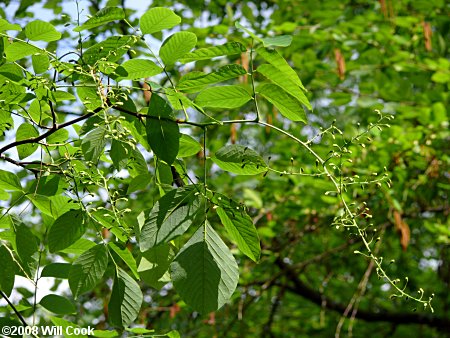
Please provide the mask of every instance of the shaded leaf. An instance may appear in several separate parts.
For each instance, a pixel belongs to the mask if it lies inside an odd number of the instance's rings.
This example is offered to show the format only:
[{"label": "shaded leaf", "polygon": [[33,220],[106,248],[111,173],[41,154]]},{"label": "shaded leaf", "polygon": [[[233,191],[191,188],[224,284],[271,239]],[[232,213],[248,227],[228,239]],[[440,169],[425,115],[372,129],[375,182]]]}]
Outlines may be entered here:
[{"label": "shaded leaf", "polygon": [[10,296],[14,286],[15,278],[16,265],[9,251],[5,246],[0,244],[0,272],[1,270],[0,279],[0,288],[8,297]]},{"label": "shaded leaf", "polygon": [[191,225],[196,218],[197,214],[200,210],[200,202],[197,196],[197,189],[193,186],[185,186],[187,187],[172,190],[167,193],[156,202],[149,215],[146,219],[141,231],[139,242],[141,253],[151,248],[162,243],[167,243],[171,240],[184,233]]},{"label": "shaded leaf", "polygon": [[124,248],[113,242],[109,242],[108,245],[126,264],[137,279],[139,279],[139,275],[137,269],[136,262],[133,255],[132,254],[126,247]]},{"label": "shaded leaf", "polygon": [[164,243],[142,253],[142,257],[137,268],[142,280],[152,287],[157,289],[161,288],[170,281],[170,276],[168,272],[169,267],[175,255],[175,254],[170,244]]},{"label": "shaded leaf", "polygon": [[153,118],[147,118],[146,124],[147,138],[149,144],[156,156],[163,160],[169,165],[173,163],[178,153],[180,133],[178,124],[173,120],[173,113],[171,108],[167,102],[162,98],[159,95],[153,94],[150,103],[148,111]]},{"label": "shaded leaf", "polygon": [[101,244],[98,244],[87,250],[76,259],[71,268],[69,274],[69,286],[75,299],[81,294],[94,288],[103,276],[103,275],[106,270],[108,262],[108,253],[105,245]]},{"label": "shaded leaf", "polygon": [[242,175],[255,175],[267,171],[267,166],[262,157],[256,152],[250,148],[239,145],[230,145],[223,147],[216,152],[214,157],[212,157],[212,161],[219,166],[223,170]]},{"label": "shaded leaf", "polygon": [[59,315],[68,314],[76,313],[76,309],[73,303],[66,298],[58,295],[52,294],[48,294],[41,299],[39,303],[40,305],[49,311]]},{"label": "shaded leaf", "polygon": [[50,263],[43,267],[40,277],[51,277],[56,278],[67,279],[72,265],[67,263]]},{"label": "shaded leaf", "polygon": [[182,248],[170,266],[172,280],[175,288],[183,300],[195,310],[205,314],[219,309],[228,301],[236,288],[239,276],[237,264],[233,256],[228,248],[219,236],[207,222],[205,226],[200,226],[196,232]]},{"label": "shaded leaf", "polygon": [[134,279],[129,276],[126,272],[119,268],[118,268],[112,291],[110,300],[108,306],[109,321],[113,326],[124,327],[129,326],[138,316],[143,300],[143,296],[140,288]]},{"label": "shaded leaf", "polygon": [[71,210],[65,213],[55,220],[49,231],[48,238],[48,246],[50,252],[56,252],[64,249],[68,247],[77,241],[85,232],[87,228],[88,222],[86,218],[85,213],[80,209],[76,210]]},{"label": "shaded leaf", "polygon": [[258,233],[251,218],[247,213],[244,206],[237,203],[225,196],[217,193],[214,196],[214,201],[218,206],[216,210],[222,223],[230,236],[237,244],[241,252],[257,263],[259,259],[261,251],[259,237]]},{"label": "shaded leaf", "polygon": [[101,127],[95,129],[85,136],[82,141],[81,146],[85,159],[89,161],[94,161],[96,164],[104,150],[106,143],[106,137],[105,139],[106,130]]}]

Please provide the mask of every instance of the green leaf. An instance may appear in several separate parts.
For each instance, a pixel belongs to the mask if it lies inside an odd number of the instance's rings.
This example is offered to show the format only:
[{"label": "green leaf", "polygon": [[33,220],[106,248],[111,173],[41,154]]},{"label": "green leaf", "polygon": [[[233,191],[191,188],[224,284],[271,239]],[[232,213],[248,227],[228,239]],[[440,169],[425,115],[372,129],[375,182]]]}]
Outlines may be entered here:
[{"label": "green leaf", "polygon": [[171,276],[175,288],[183,300],[195,310],[205,314],[219,309],[230,299],[237,285],[239,276],[237,264],[233,256],[228,248],[219,236],[210,225],[207,221],[205,226],[200,226],[196,232],[182,248],[174,260],[171,265]]},{"label": "green leaf", "polygon": [[56,278],[67,279],[72,265],[67,263],[50,263],[45,266],[44,267],[41,273],[40,277],[51,277]]},{"label": "green leaf", "polygon": [[6,58],[9,61],[16,61],[30,55],[37,53],[44,52],[41,49],[33,45],[29,44],[25,42],[17,41],[7,46],[5,50]]},{"label": "green leaf", "polygon": [[70,203],[70,199],[62,194],[55,194],[55,196],[45,196],[33,193],[34,194],[27,194],[27,198],[44,214],[56,219],[62,215],[70,210],[80,208],[77,204]]},{"label": "green leaf", "polygon": [[14,286],[15,278],[16,265],[9,251],[5,246],[0,244],[0,272],[1,270],[0,279],[0,288],[8,297],[10,296]]},{"label": "green leaf", "polygon": [[228,145],[230,146],[225,146],[218,150],[212,160],[216,164],[222,169],[240,175],[255,175],[267,171],[267,166],[262,157],[256,152],[250,148],[239,145]]},{"label": "green leaf", "polygon": [[290,45],[292,41],[292,36],[290,35],[281,35],[279,36],[262,38],[262,40],[264,47],[269,47],[274,46],[285,47],[290,46]]},{"label": "green leaf", "polygon": [[87,250],[76,259],[71,268],[69,274],[69,285],[75,300],[80,294],[81,294],[94,288],[103,276],[108,264],[108,253],[105,245],[99,244]]},{"label": "green leaf", "polygon": [[141,253],[162,243],[167,243],[178,236],[184,233],[193,223],[197,216],[200,209],[200,202],[197,196],[197,189],[193,186],[186,186],[186,187],[173,190],[170,191],[158,200],[153,207],[142,228],[139,241]]},{"label": "green leaf", "polygon": [[247,213],[244,206],[235,202],[227,197],[216,193],[214,196],[214,201],[218,207],[216,209],[220,219],[222,222],[231,238],[237,243],[239,249],[247,256],[254,261],[257,262],[259,259],[261,251],[258,233],[251,218]]},{"label": "green leaf", "polygon": [[194,156],[195,155],[202,150],[202,147],[199,142],[198,142],[190,136],[185,134],[181,134],[179,149],[177,157],[181,158],[184,157]]},{"label": "green leaf", "polygon": [[20,258],[22,267],[25,271],[31,277],[33,276],[37,265],[37,261],[35,255],[38,250],[38,246],[36,238],[27,226],[21,224],[16,227],[15,236],[15,240],[17,251],[17,253]]},{"label": "green leaf", "polygon": [[48,294],[41,299],[39,303],[40,305],[49,311],[59,315],[70,314],[76,313],[76,309],[73,303],[66,298],[58,295],[52,294]]},{"label": "green leaf", "polygon": [[88,240],[84,238],[80,238],[79,240],[74,243],[74,244],[63,250],[60,251],[63,253],[78,255],[82,254],[96,245],[96,243],[92,241]]},{"label": "green leaf", "polygon": [[117,274],[115,278],[110,300],[108,305],[109,321],[112,325],[120,327],[127,327],[137,318],[143,301],[143,296],[139,286],[134,279],[129,276],[126,272],[119,268],[117,268]]},{"label": "green leaf", "polygon": [[257,93],[263,96],[277,108],[283,116],[293,121],[299,121],[307,123],[307,118],[305,113],[299,101],[284,91],[276,85],[270,84],[262,84],[257,89]]},{"label": "green leaf", "polygon": [[105,61],[116,62],[138,41],[138,37],[126,35],[124,36],[114,36],[110,37],[103,41],[92,46],[86,50],[83,54],[83,61],[88,65],[92,65],[99,61]]},{"label": "green leaf", "polygon": [[185,63],[194,61],[205,60],[220,56],[223,56],[240,54],[246,51],[246,49],[241,43],[237,42],[228,42],[222,45],[204,48],[200,48],[190,53],[188,53],[180,59],[180,62]]},{"label": "green leaf", "polygon": [[2,79],[3,81],[2,77],[6,78],[5,80],[10,80],[16,83],[20,83],[24,79],[24,75],[23,71],[19,65],[12,63],[5,63],[7,64],[3,64],[0,68],[0,79]]},{"label": "green leaf", "polygon": [[80,84],[77,88],[77,93],[80,99],[88,111],[93,111],[97,109],[98,108],[102,107],[103,103],[101,98],[99,97],[98,88],[92,83],[87,83],[85,84]]},{"label": "green leaf", "polygon": [[[51,98],[56,102],[71,101],[75,101],[77,98],[72,94],[68,92],[59,90],[55,90],[57,91],[51,92]],[[83,93],[82,91],[81,93]]]},{"label": "green leaf", "polygon": [[181,18],[177,15],[171,10],[167,8],[161,7],[154,7],[144,13],[140,19],[140,29],[143,34],[152,34],[160,31],[164,29],[169,29],[177,25],[181,22]]},{"label": "green leaf", "polygon": [[253,98],[251,96],[244,87],[236,85],[230,85],[228,86],[220,86],[208,88],[199,93],[194,102],[203,107],[226,108],[237,108],[241,106]]},{"label": "green leaf", "polygon": [[208,85],[225,81],[234,78],[247,74],[247,72],[242,66],[238,65],[227,65],[220,68],[216,71],[190,80],[186,80],[178,84],[177,89],[184,91],[188,90],[189,92],[193,92],[198,91]]},{"label": "green leaf", "polygon": [[85,232],[87,228],[88,221],[84,212],[80,209],[76,210],[71,210],[65,213],[55,220],[49,231],[48,238],[48,246],[51,253],[59,251],[64,249],[68,247],[77,241]]},{"label": "green leaf", "polygon": [[63,334],[66,333],[64,336],[66,338],[88,338],[88,335],[76,334],[74,332],[75,329],[80,329],[80,327],[74,323],[63,319],[63,318],[54,317],[50,317],[51,322],[56,326],[61,327],[62,327],[62,330]]},{"label": "green leaf", "polygon": [[142,79],[156,75],[161,73],[162,69],[153,62],[154,61],[143,59],[132,59],[126,61],[120,66],[116,68],[115,73],[120,76],[115,81],[128,80],[135,80]]},{"label": "green leaf", "polygon": [[127,190],[127,194],[140,190],[145,190],[148,185],[151,181],[153,176],[149,173],[144,173],[146,174],[141,174],[134,177],[131,180]]},{"label": "green leaf", "polygon": [[118,332],[115,330],[97,330],[97,328],[94,332],[93,337],[102,338],[113,338],[118,337],[120,336]]},{"label": "green leaf", "polygon": [[178,153],[180,133],[178,124],[173,120],[173,113],[171,108],[167,102],[158,95],[154,94],[153,93],[148,110],[149,117],[147,117],[146,125],[147,137],[149,144],[156,156],[163,160],[169,165],[173,163]]},{"label": "green leaf", "polygon": [[25,27],[24,31],[27,38],[33,41],[44,41],[49,42],[59,40],[61,37],[61,33],[57,31],[53,25],[47,22],[40,20],[35,20],[28,23]]},{"label": "green leaf", "polygon": [[175,254],[169,243],[163,243],[142,253],[142,257],[140,261],[137,269],[143,281],[152,287],[157,289],[161,289],[166,284],[170,281],[170,276],[168,272],[169,266],[173,259]]},{"label": "green leaf", "polygon": [[194,48],[197,42],[197,38],[195,34],[190,32],[177,32],[166,39],[162,45],[160,49],[159,54],[162,60],[167,68],[171,68],[175,63],[178,60],[184,56]]},{"label": "green leaf", "polygon": [[7,190],[20,191],[22,191],[22,187],[19,179],[17,175],[8,171],[2,170],[0,168],[0,188]]},{"label": "green leaf", "polygon": [[268,64],[261,64],[257,69],[257,71],[289,94],[295,98],[301,103],[311,110],[312,107],[309,101],[299,86],[286,77],[285,75],[272,65]]},{"label": "green leaf", "polygon": [[263,47],[259,47],[256,51],[259,55],[269,63],[280,71],[285,77],[293,82],[305,91],[306,91],[300,79],[297,74],[290,66],[284,58],[275,50],[269,49]]},{"label": "green leaf", "polygon": [[128,144],[125,144],[120,141],[113,139],[111,143],[111,148],[109,154],[113,163],[115,168],[118,170],[125,168],[128,162],[129,151],[129,147]]},{"label": "green leaf", "polygon": [[[23,123],[18,127],[16,134],[16,141],[20,141],[35,138],[39,136],[39,134],[35,127],[28,123]],[[20,159],[23,159],[33,154],[38,148],[38,143],[28,143],[26,144],[22,144],[17,146],[17,151]]]},{"label": "green leaf", "polygon": [[93,28],[104,25],[110,22],[117,20],[121,20],[125,18],[125,14],[122,8],[116,7],[105,7],[99,11],[92,17],[85,22],[82,26],[77,27],[72,30],[75,32],[81,32],[81,31]]},{"label": "green leaf", "polygon": [[47,143],[51,145],[54,144],[64,143],[68,138],[69,137],[69,133],[67,129],[60,129],[55,132],[47,137],[46,139]]},{"label": "green leaf", "polygon": [[11,30],[20,31],[22,30],[20,26],[21,25],[15,24],[10,24],[9,22],[2,18],[0,18],[0,32]]},{"label": "green leaf", "polygon": [[126,264],[137,279],[139,279],[139,275],[137,269],[136,262],[132,254],[127,248],[119,247],[119,245],[113,242],[109,242],[108,245]]},{"label": "green leaf", "polygon": [[34,54],[36,55],[32,55],[32,62],[33,68],[36,74],[40,74],[46,72],[48,69],[50,65],[50,61],[49,60],[48,55],[44,54]]},{"label": "green leaf", "polygon": [[104,150],[106,144],[106,140],[105,136],[107,131],[102,127],[98,127],[85,136],[82,141],[81,146],[82,151],[86,160],[91,161],[97,163],[100,157]]}]

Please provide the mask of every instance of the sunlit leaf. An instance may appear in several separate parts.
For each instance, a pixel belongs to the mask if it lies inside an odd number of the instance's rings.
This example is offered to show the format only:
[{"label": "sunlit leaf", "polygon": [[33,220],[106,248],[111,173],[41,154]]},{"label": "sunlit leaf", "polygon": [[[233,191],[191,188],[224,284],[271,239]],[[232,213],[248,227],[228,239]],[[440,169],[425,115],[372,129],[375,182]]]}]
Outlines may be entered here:
[{"label": "sunlit leaf", "polygon": [[275,50],[270,49],[261,47],[256,50],[256,51],[260,56],[277,69],[287,78],[289,79],[305,91],[306,91],[300,79],[295,71],[291,67],[283,57]]},{"label": "sunlit leaf", "polygon": [[160,49],[159,54],[162,60],[167,68],[171,68],[175,63],[178,60],[184,56],[194,48],[197,42],[197,38],[195,34],[191,32],[186,32],[178,32],[168,37],[164,42]]},{"label": "sunlit leaf", "polygon": [[57,31],[53,25],[45,21],[39,20],[35,20],[28,23],[25,27],[24,31],[27,38],[33,41],[44,41],[49,42],[59,40],[61,37],[61,33]]},{"label": "sunlit leaf", "polygon": [[[23,123],[18,127],[16,134],[16,141],[20,141],[31,140],[39,136],[39,134],[35,127],[28,123]],[[17,146],[17,151],[20,159],[23,159],[33,154],[38,148],[38,144],[33,142],[34,143],[27,143],[21,144]]]},{"label": "sunlit leaf", "polygon": [[213,72],[204,75],[190,80],[186,80],[177,85],[177,89],[183,91],[187,91],[192,92],[199,91],[206,86],[212,84],[225,81],[234,78],[247,74],[247,72],[242,66],[238,65],[226,65]]},{"label": "sunlit leaf", "polygon": [[140,19],[140,28],[143,34],[152,34],[160,31],[164,29],[169,29],[177,25],[181,22],[181,18],[177,15],[170,9],[162,7],[154,7],[145,12]]},{"label": "sunlit leaf", "polygon": [[257,93],[263,96],[277,108],[283,116],[293,121],[300,121],[306,123],[307,119],[306,115],[299,101],[284,91],[276,85],[272,84],[262,84],[257,89]]},{"label": "sunlit leaf", "polygon": [[228,42],[224,44],[217,46],[196,49],[194,52],[188,53],[183,57],[179,61],[183,63],[186,63],[194,61],[205,60],[220,56],[223,56],[240,54],[246,51],[246,49],[241,43],[237,42]]},{"label": "sunlit leaf", "polygon": [[235,85],[230,85],[228,86],[220,86],[208,88],[199,93],[194,102],[203,107],[226,108],[237,108],[241,106],[253,98],[251,96],[244,87],[239,86]]},{"label": "sunlit leaf", "polygon": [[295,98],[309,109],[313,109],[309,101],[303,92],[298,85],[293,82],[288,78],[274,66],[269,64],[261,64],[256,70],[263,75],[268,79],[281,88],[289,94]]},{"label": "sunlit leaf", "polygon": [[115,79],[118,81],[126,79],[131,80],[143,79],[149,77],[162,73],[162,69],[158,66],[151,60],[139,59],[132,59],[125,62],[115,69],[115,73],[119,75],[119,78]]},{"label": "sunlit leaf", "polygon": [[105,7],[99,11],[92,17],[89,19],[82,25],[73,29],[73,31],[78,32],[88,29],[94,28],[108,23],[116,20],[120,20],[125,18],[125,14],[122,8],[116,7]]}]

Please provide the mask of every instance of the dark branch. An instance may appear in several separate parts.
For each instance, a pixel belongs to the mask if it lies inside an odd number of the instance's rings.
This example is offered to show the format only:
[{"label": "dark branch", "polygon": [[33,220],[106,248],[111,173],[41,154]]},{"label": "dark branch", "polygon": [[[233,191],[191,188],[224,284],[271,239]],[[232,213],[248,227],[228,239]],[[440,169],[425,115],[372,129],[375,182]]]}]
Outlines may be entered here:
[{"label": "dark branch", "polygon": [[[356,318],[370,322],[376,322],[380,321],[384,322],[388,322],[396,324],[421,324],[436,328],[442,331],[450,331],[450,319],[423,314],[415,313],[395,313],[384,310],[380,310],[377,312],[372,312],[360,309],[356,314]],[[341,313],[345,311],[346,305],[338,303],[329,298],[327,298],[315,290],[303,283],[298,277],[298,275],[290,266],[283,262],[282,258],[278,257],[275,262],[285,273],[285,274],[292,283],[292,285],[286,285],[286,290],[301,296],[320,306],[324,304],[327,309]]]},{"label": "dark branch", "polygon": [[67,122],[61,124],[57,124],[52,128],[46,132],[38,136],[33,138],[25,139],[13,142],[7,145],[0,149],[0,155],[6,151],[17,146],[25,144],[36,143],[46,138],[54,133],[59,130],[76,123],[86,119],[92,116],[101,110],[101,108],[97,108],[94,112],[86,114]]},{"label": "dark branch", "polygon": [[28,326],[28,325],[23,317],[20,313],[11,302],[4,292],[1,290],[0,289],[0,294],[6,301],[13,310],[18,318],[24,326]]}]

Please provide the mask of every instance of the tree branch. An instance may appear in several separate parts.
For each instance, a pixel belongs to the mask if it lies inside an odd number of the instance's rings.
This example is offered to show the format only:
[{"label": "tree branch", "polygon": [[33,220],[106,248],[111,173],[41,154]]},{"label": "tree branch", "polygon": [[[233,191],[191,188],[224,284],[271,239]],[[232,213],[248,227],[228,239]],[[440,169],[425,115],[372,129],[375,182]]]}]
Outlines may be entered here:
[{"label": "tree branch", "polygon": [[[370,322],[376,322],[378,321],[409,325],[414,324],[421,324],[436,328],[441,331],[450,331],[450,319],[441,317],[431,316],[426,314],[410,313],[394,313],[381,309],[377,312],[373,312],[360,309],[356,314],[356,318]],[[318,292],[306,285],[299,279],[297,274],[290,266],[283,262],[283,258],[277,257],[275,262],[284,272],[293,285],[286,285],[286,290],[303,297],[320,306],[324,303],[327,309],[341,313],[345,312],[346,305],[338,303],[329,298],[325,298]],[[279,284],[274,285],[281,286]]]},{"label": "tree branch", "polygon": [[103,108],[97,108],[94,112],[86,114],[67,122],[61,124],[57,124],[51,129],[44,133],[38,136],[33,138],[25,139],[13,142],[7,145],[0,149],[0,155],[6,151],[17,146],[25,144],[36,143],[46,138],[54,133],[59,130],[76,123],[86,119],[92,116]]}]

